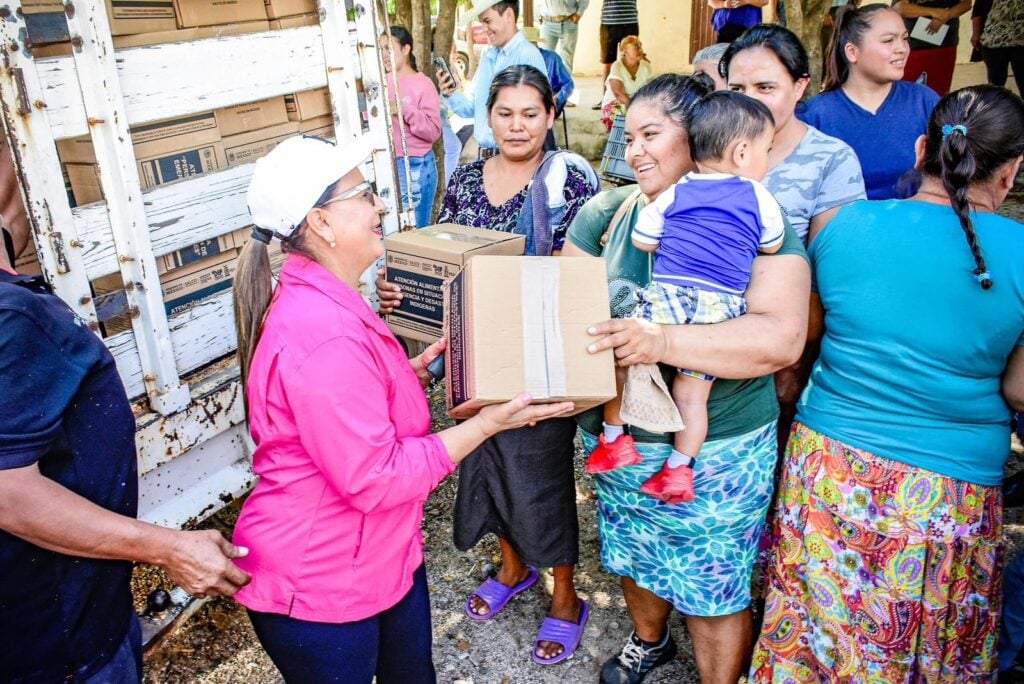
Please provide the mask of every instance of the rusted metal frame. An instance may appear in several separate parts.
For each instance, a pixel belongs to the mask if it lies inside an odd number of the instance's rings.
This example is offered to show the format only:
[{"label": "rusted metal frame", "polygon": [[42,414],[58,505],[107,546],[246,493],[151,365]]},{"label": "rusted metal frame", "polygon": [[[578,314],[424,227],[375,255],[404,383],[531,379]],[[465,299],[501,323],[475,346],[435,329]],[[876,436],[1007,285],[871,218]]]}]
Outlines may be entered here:
[{"label": "rusted metal frame", "polygon": [[[356,29],[356,50],[362,70],[362,81],[369,134],[374,142],[373,161],[378,193],[387,206],[387,214],[383,223],[384,234],[391,234],[400,231],[400,219],[397,200],[398,194],[395,172],[395,158],[391,116],[386,103],[387,98],[383,78],[384,72],[380,54],[377,47],[382,25],[379,16],[379,4],[374,0],[355,0],[353,9]],[[415,221],[411,208],[403,222]],[[358,117],[357,121],[361,124],[361,113],[357,108],[353,114]],[[341,0],[333,0],[339,4]]]},{"label": "rusted metal frame", "polygon": [[78,238],[61,171],[39,75],[26,43],[27,31],[20,0],[12,0],[0,9],[0,65],[0,108],[25,203],[42,272],[57,294],[96,332],[98,327],[87,275],[82,259],[82,245]]},{"label": "rusted metal frame", "polygon": [[232,364],[204,378],[194,377],[190,379],[192,402],[187,409],[171,416],[147,415],[139,419],[136,434],[136,445],[139,475],[144,476],[184,453],[245,420],[240,379],[237,364]]},{"label": "rusted metal frame", "polygon": [[137,166],[131,141],[106,9],[101,2],[84,2],[74,5],[70,1],[65,5],[71,39],[81,46],[73,52],[82,98],[92,135],[100,180],[126,295],[150,404],[156,412],[166,415],[185,409],[190,401],[189,389],[178,377],[155,257],[152,250]]}]

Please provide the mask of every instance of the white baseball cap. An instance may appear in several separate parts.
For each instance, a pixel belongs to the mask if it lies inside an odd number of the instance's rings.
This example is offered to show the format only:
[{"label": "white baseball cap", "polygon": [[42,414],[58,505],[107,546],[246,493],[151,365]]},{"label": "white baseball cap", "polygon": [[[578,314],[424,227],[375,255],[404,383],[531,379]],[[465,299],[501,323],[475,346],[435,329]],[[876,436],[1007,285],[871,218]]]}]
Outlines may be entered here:
[{"label": "white baseball cap", "polygon": [[373,151],[369,139],[363,136],[336,144],[320,138],[309,136],[297,136],[288,139],[276,146],[269,154],[257,160],[247,193],[247,201],[252,220],[256,227],[273,233],[274,239],[287,239],[302,222],[309,211],[328,188],[367,159]]}]

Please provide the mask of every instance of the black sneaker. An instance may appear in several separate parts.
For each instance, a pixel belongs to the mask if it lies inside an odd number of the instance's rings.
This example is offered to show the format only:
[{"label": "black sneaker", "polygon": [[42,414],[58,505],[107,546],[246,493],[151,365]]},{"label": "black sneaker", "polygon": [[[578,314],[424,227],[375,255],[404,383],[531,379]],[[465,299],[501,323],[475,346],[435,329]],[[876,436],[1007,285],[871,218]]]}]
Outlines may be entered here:
[{"label": "black sneaker", "polygon": [[634,631],[620,653],[606,662],[602,668],[599,684],[640,684],[651,670],[672,660],[677,653],[677,646],[667,631],[663,643],[655,646],[646,646],[638,637]]}]

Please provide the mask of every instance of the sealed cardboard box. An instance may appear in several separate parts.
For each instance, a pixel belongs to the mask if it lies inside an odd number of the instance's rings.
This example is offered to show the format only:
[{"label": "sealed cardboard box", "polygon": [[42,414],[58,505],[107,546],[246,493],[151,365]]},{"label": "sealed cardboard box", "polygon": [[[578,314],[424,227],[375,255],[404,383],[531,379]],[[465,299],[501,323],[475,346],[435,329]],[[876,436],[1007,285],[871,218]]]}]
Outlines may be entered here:
[{"label": "sealed cardboard box", "polygon": [[80,206],[94,202],[102,201],[103,197],[98,174],[98,168],[93,164],[66,164],[65,169],[69,178],[72,192],[76,205]]},{"label": "sealed cardboard box", "polygon": [[215,115],[220,134],[224,138],[229,136],[289,122],[285,104],[284,95],[216,110]]},{"label": "sealed cardboard box", "polygon": [[250,21],[238,23],[154,32],[127,36],[114,36],[113,41],[114,47],[118,49],[181,42],[187,42],[229,36],[269,31],[269,21]]},{"label": "sealed cardboard box", "polygon": [[577,412],[606,402],[617,394],[612,351],[590,354],[585,349],[593,340],[587,332],[588,327],[610,317],[605,260],[589,258],[483,256],[476,257],[444,287],[445,330],[449,340],[446,352],[446,389],[450,417],[469,418],[485,405],[507,401],[527,391],[537,403],[573,401]]},{"label": "sealed cardboard box", "polygon": [[432,343],[443,334],[443,285],[464,267],[470,258],[483,254],[522,255],[525,250],[525,236],[450,224],[440,224],[422,229],[395,234],[385,237],[385,250],[386,280],[401,285],[404,299],[400,308],[387,316],[387,323],[395,334]]},{"label": "sealed cardboard box", "polygon": [[177,27],[186,28],[252,21],[265,21],[267,17],[263,0],[173,0],[174,10],[177,16]]},{"label": "sealed cardboard box", "polygon": [[115,36],[173,30],[178,28],[175,16],[174,4],[172,0],[105,0],[111,27],[111,33]]},{"label": "sealed cardboard box", "polygon": [[195,244],[158,257],[157,262],[158,272],[162,274],[172,270],[193,264],[217,255],[241,248],[250,236],[252,231],[252,227],[245,227],[217,237],[201,241]]},{"label": "sealed cardboard box", "polygon": [[280,30],[315,25],[319,24],[319,15],[315,14],[307,14],[271,19],[269,23],[271,30]]},{"label": "sealed cardboard box", "polygon": [[335,140],[336,136],[333,118],[330,114],[317,118],[299,122],[299,132],[305,135],[315,136],[329,140]]},{"label": "sealed cardboard box", "polygon": [[302,92],[285,96],[288,118],[293,121],[302,121],[328,115],[332,112],[328,88],[321,88]]},{"label": "sealed cardboard box", "polygon": [[273,19],[317,12],[316,0],[265,0],[265,8],[266,14],[269,19]]},{"label": "sealed cardboard box", "polygon": [[25,0],[21,3],[22,13],[26,15],[33,14],[56,13],[63,13],[64,9],[64,5],[63,0]]},{"label": "sealed cardboard box", "polygon": [[298,124],[294,122],[287,122],[274,126],[227,137],[223,140],[228,166],[234,166],[255,161],[267,154],[282,141],[299,133]]},{"label": "sealed cardboard box", "polygon": [[[215,117],[212,111],[137,126],[130,129],[141,185],[145,188],[223,168],[227,165]],[[95,164],[96,160],[91,138],[85,137],[57,141],[57,148],[60,158],[69,168],[75,164]],[[85,175],[83,170],[79,170],[81,187],[85,190]],[[74,191],[74,177],[71,185]]]}]

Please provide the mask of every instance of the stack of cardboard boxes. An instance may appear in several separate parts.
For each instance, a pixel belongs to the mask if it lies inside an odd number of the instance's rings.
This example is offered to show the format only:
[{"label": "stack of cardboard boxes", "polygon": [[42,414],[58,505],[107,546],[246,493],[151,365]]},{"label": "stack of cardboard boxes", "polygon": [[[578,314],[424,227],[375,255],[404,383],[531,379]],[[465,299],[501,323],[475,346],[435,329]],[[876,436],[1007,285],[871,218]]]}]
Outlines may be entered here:
[{"label": "stack of cardboard boxes", "polygon": [[[334,127],[328,90],[322,88],[131,127],[130,131],[141,184],[143,189],[255,161],[291,135],[306,134],[334,139]],[[318,21],[316,0],[105,0],[115,49],[122,49],[315,25]],[[249,239],[250,227],[157,258],[167,314],[171,314],[230,287],[241,246]],[[57,148],[74,206],[103,200],[93,142],[89,136],[58,141]],[[61,0],[24,0],[25,15],[35,15],[30,25],[32,55],[37,59],[71,54]],[[92,282],[107,335],[131,327],[123,306],[123,286],[119,273]],[[33,252],[19,258],[19,265],[26,273],[39,271]],[[284,259],[277,245],[271,248],[272,265],[279,266]]]}]

